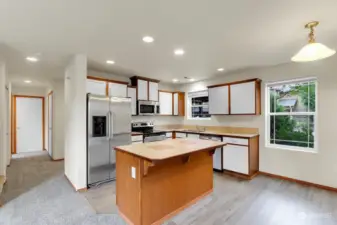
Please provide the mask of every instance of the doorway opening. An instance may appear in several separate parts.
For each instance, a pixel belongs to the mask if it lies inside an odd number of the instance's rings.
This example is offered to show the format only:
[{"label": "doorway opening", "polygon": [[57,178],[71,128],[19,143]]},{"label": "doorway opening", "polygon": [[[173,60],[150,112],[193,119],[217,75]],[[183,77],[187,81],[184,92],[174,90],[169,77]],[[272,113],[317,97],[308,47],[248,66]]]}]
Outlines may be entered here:
[{"label": "doorway opening", "polygon": [[17,95],[13,95],[12,101],[12,120],[13,118],[12,129],[13,133],[12,138],[12,154],[29,154],[33,152],[40,152],[44,150],[44,126],[45,122],[44,113],[44,97],[40,96]]}]

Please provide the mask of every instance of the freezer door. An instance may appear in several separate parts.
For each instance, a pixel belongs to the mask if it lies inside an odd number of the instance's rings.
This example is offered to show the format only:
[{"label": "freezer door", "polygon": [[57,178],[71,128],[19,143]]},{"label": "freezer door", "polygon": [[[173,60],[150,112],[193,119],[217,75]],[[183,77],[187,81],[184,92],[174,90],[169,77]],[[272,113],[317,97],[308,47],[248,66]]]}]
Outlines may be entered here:
[{"label": "freezer door", "polygon": [[[131,138],[131,117],[132,113],[131,104],[131,98],[127,98],[111,97],[110,100],[110,129],[109,133],[110,139],[110,151],[111,149],[110,161],[115,167],[116,161],[116,155],[114,147],[122,145],[127,145],[132,143]],[[110,177],[115,177],[115,170],[110,173]]]},{"label": "freezer door", "polygon": [[110,179],[110,171],[112,170],[112,166],[109,160],[110,155],[109,146],[109,135],[108,137],[109,129],[108,123],[109,115],[109,98],[104,96],[88,95],[87,116],[88,131],[87,138],[88,138],[87,155],[88,174],[87,181],[88,185]]}]

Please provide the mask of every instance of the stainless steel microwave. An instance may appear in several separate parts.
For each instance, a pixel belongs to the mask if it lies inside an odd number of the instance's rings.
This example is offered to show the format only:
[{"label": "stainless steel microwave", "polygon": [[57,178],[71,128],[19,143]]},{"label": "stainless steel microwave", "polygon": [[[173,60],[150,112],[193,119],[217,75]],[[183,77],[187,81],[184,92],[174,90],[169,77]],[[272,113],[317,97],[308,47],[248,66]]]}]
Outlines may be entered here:
[{"label": "stainless steel microwave", "polygon": [[137,102],[138,108],[137,106],[138,111],[138,115],[154,115],[159,114],[160,110],[158,102],[154,101],[144,101],[140,100]]}]

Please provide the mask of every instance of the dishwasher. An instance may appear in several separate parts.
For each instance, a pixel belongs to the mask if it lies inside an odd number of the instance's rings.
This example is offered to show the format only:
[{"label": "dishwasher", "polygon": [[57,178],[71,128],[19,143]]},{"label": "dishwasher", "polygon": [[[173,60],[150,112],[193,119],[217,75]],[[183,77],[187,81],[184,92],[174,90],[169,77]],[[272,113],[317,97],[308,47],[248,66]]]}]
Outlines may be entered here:
[{"label": "dishwasher", "polygon": [[[222,166],[222,147],[216,149],[214,154],[213,155],[213,170],[218,171],[223,171]],[[222,137],[217,136],[205,135],[200,135],[200,139],[207,140],[217,141],[221,142],[222,141]]]}]

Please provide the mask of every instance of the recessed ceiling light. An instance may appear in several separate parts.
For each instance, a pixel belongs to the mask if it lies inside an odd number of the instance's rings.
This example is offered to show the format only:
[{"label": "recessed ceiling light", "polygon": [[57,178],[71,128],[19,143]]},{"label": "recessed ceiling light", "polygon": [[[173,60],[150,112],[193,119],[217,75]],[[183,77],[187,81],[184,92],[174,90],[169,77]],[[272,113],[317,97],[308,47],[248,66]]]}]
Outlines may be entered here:
[{"label": "recessed ceiling light", "polygon": [[175,51],[174,49],[174,54],[177,55],[184,55],[185,53],[186,52],[182,49],[176,49]]},{"label": "recessed ceiling light", "polygon": [[32,81],[30,80],[26,80],[23,82],[28,83],[32,83]]},{"label": "recessed ceiling light", "polygon": [[188,80],[192,82],[196,80],[194,78],[190,78],[190,79]]},{"label": "recessed ceiling light", "polygon": [[111,60],[107,60],[106,63],[109,64],[115,64],[115,62]]},{"label": "recessed ceiling light", "polygon": [[217,69],[219,72],[224,71],[224,68],[219,68]]},{"label": "recessed ceiling light", "polygon": [[173,82],[178,82],[180,80],[177,79],[173,79]]},{"label": "recessed ceiling light", "polygon": [[39,61],[39,59],[35,57],[26,57],[26,60],[33,62],[35,62]]},{"label": "recessed ceiling light", "polygon": [[150,36],[144,36],[142,40],[147,43],[152,43],[154,40],[154,38]]}]

